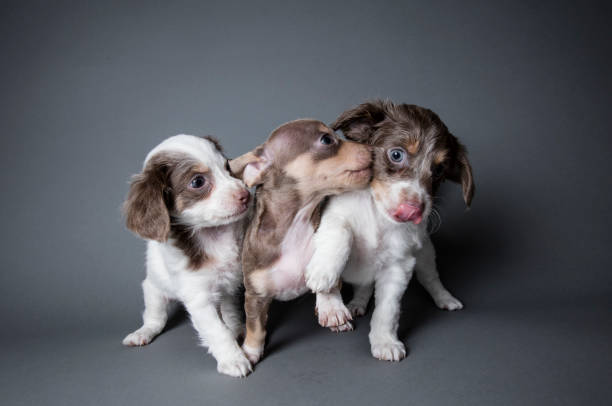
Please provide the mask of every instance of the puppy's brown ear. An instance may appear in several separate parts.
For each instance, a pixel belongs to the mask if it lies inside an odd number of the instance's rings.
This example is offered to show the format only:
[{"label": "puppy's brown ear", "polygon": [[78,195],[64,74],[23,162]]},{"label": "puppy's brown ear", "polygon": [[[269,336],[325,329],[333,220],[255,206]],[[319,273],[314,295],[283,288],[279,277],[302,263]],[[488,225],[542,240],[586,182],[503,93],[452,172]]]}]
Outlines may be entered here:
[{"label": "puppy's brown ear", "polygon": [[450,155],[450,162],[447,167],[445,177],[462,185],[463,198],[467,206],[470,207],[475,190],[471,166],[467,156],[467,150],[458,140],[455,136],[449,133],[450,139],[451,152]]},{"label": "puppy's brown ear", "polygon": [[163,242],[167,240],[170,229],[170,217],[165,199],[167,192],[167,167],[148,164],[142,173],[134,176],[131,183],[129,193],[123,207],[127,228],[134,232],[143,238]]},{"label": "puppy's brown ear", "polygon": [[388,103],[380,100],[364,103],[354,108],[343,112],[330,127],[336,131],[341,130],[348,139],[360,142],[368,142],[371,138],[375,129],[375,125],[379,123],[385,119]]},{"label": "puppy's brown ear", "polygon": [[247,188],[261,184],[266,173],[271,164],[271,160],[267,156],[263,146],[259,146],[253,150],[229,161],[230,172],[235,176],[243,180]]}]

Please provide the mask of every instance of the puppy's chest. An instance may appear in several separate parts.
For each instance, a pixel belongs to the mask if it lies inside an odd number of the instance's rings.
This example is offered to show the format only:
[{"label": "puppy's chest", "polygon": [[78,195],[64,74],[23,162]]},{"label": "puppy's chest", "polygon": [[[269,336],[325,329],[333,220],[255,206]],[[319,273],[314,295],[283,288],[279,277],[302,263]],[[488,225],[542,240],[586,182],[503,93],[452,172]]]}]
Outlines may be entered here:
[{"label": "puppy's chest", "polygon": [[241,240],[234,227],[227,226],[219,229],[201,231],[194,235],[187,250],[186,245],[172,241],[166,245],[166,255],[164,255],[166,266],[170,274],[178,278],[184,275],[188,275],[205,280],[209,283],[217,282],[221,284],[233,283],[241,278],[241,269],[239,256],[240,250],[239,244]]},{"label": "puppy's chest", "polygon": [[281,253],[279,259],[276,261],[268,272],[269,281],[268,288],[274,297],[280,300],[290,300],[307,292],[307,288],[305,282],[304,271],[314,252],[313,241],[314,230],[307,216],[298,214],[286,234],[281,245]]},{"label": "puppy's chest", "polygon": [[354,227],[354,246],[351,252],[351,261],[358,264],[367,266],[373,269],[379,268],[394,262],[401,262],[406,258],[414,255],[415,251],[421,248],[422,244],[421,230],[418,227],[411,224],[394,224],[387,220],[373,213],[373,215],[364,219]]}]

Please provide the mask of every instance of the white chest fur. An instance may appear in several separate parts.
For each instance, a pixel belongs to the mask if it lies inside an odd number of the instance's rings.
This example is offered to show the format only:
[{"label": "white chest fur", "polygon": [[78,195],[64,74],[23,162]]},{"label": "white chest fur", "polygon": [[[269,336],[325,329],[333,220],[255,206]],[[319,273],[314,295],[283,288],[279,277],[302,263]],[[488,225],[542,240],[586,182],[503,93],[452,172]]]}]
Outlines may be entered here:
[{"label": "white chest fur", "polygon": [[342,218],[342,221],[349,225],[353,236],[353,247],[349,256],[343,276],[348,282],[370,283],[375,277],[376,273],[394,264],[401,264],[414,256],[414,252],[422,247],[423,238],[426,234],[426,221],[416,226],[412,223],[393,223],[380,213],[369,190],[365,190],[346,194],[333,198],[326,210],[323,221],[327,221],[326,216]]},{"label": "white chest fur", "polygon": [[272,293],[277,300],[291,300],[303,294],[308,290],[305,283],[304,273],[305,268],[313,254],[313,244],[312,240],[314,233],[314,229],[310,221],[310,216],[314,208],[314,204],[309,204],[298,211],[291,224],[281,244],[281,255],[279,259],[272,267],[269,272],[269,276],[272,288]]},{"label": "white chest fur", "polygon": [[184,251],[177,247],[173,240],[163,243],[152,241],[148,242],[147,258],[148,264],[148,278],[166,293],[168,297],[183,300],[185,296],[192,297],[198,294],[199,290],[211,293],[234,292],[240,285],[242,278],[239,256],[241,238],[240,233],[241,227],[238,223],[212,228],[196,232],[197,241],[210,260],[206,261],[200,269],[191,269],[189,260]]}]

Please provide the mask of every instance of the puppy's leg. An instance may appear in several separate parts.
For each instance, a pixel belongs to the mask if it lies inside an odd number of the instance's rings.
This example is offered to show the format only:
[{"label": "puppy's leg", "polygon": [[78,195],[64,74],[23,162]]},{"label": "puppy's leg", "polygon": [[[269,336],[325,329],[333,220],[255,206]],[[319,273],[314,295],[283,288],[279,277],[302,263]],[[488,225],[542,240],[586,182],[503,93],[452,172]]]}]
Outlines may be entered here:
[{"label": "puppy's leg", "polygon": [[224,322],[232,332],[235,338],[237,338],[244,334],[244,324],[242,320],[241,313],[238,304],[238,298],[236,295],[228,294],[222,298],[220,305],[220,310],[222,318]]},{"label": "puppy's leg", "polygon": [[383,360],[394,361],[398,361],[404,358],[406,354],[405,346],[397,337],[401,300],[411,276],[414,265],[414,257],[407,265],[407,269],[402,267],[398,264],[392,266],[380,273],[375,283],[375,307],[371,321],[371,329],[369,335],[372,355],[376,358]]},{"label": "puppy's leg", "polygon": [[242,351],[236,341],[231,330],[226,325],[222,320],[215,304],[205,297],[198,297],[186,302],[185,306],[191,317],[192,322],[200,337],[202,345],[207,346],[209,351],[217,361],[217,369],[220,373],[236,377],[243,377],[252,371],[251,364]]},{"label": "puppy's leg", "polygon": [[341,332],[353,330],[352,322],[351,324],[352,317],[350,312],[344,304],[340,291],[340,287],[341,283],[337,283],[339,284],[328,293],[320,292],[316,292],[316,306],[315,311],[318,316],[318,321],[321,326],[330,328],[333,332]]},{"label": "puppy's leg", "polygon": [[324,216],[318,230],[313,237],[314,247],[314,253],[309,263],[306,267],[305,274],[306,285],[314,292],[329,292],[336,287],[340,279],[341,274],[349,257],[352,245],[353,235],[350,227],[344,220],[336,218],[332,216]]},{"label": "puppy's leg", "polygon": [[260,296],[247,290],[245,294],[246,332],[245,339],[242,348],[249,360],[254,364],[258,362],[263,354],[266,334],[266,324],[268,315],[268,311],[272,298]]},{"label": "puppy's leg", "polygon": [[436,304],[440,309],[453,310],[463,309],[463,304],[450,293],[443,285],[440,280],[435,261],[435,249],[430,239],[426,238],[421,249],[416,256],[417,261],[415,270],[417,279],[428,292],[431,296]]},{"label": "puppy's leg", "polygon": [[168,315],[168,306],[169,300],[164,294],[147,279],[145,279],[142,284],[144,296],[145,307],[143,315],[143,325],[137,330],[127,335],[123,340],[123,345],[130,346],[140,346],[148,344],[162,331],[166,324]]},{"label": "puppy's leg", "polygon": [[365,314],[367,309],[368,304],[373,292],[373,284],[367,284],[365,285],[354,285],[354,294],[352,299],[347,306],[349,310],[353,316],[361,316]]}]

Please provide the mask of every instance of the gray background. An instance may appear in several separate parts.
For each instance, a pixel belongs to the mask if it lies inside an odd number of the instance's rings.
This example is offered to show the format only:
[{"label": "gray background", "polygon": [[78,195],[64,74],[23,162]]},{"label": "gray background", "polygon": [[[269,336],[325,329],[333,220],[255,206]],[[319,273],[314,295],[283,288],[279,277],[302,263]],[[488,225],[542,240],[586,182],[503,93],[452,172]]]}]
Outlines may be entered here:
[{"label": "gray background", "polygon": [[[2,312],[0,386],[4,404],[284,404],[555,404],[559,405],[610,404],[612,392],[610,233],[612,198],[610,193],[611,63],[610,5],[556,2],[373,2],[283,2],[210,3],[4,2],[0,5],[0,156],[2,193],[1,294]],[[217,375],[214,359],[197,346],[195,332],[180,312],[153,345],[138,350],[121,347],[122,336],[139,326],[142,300],[139,282],[144,276],[144,243],[125,230],[119,211],[130,175],[138,171],[146,152],[164,138],[180,132],[217,135],[231,157],[257,146],[279,123],[305,116],[330,122],[344,110],[374,96],[433,108],[469,149],[478,188],[472,210],[465,211],[456,185],[444,185],[443,226],[434,236],[443,280],[467,307],[459,313],[439,312],[418,285],[411,286],[404,300],[400,335],[411,350],[407,359],[394,365],[371,358],[367,338],[369,316],[358,321],[354,332],[337,336],[317,326],[311,296],[273,306],[267,355],[250,378],[239,380]]]}]

